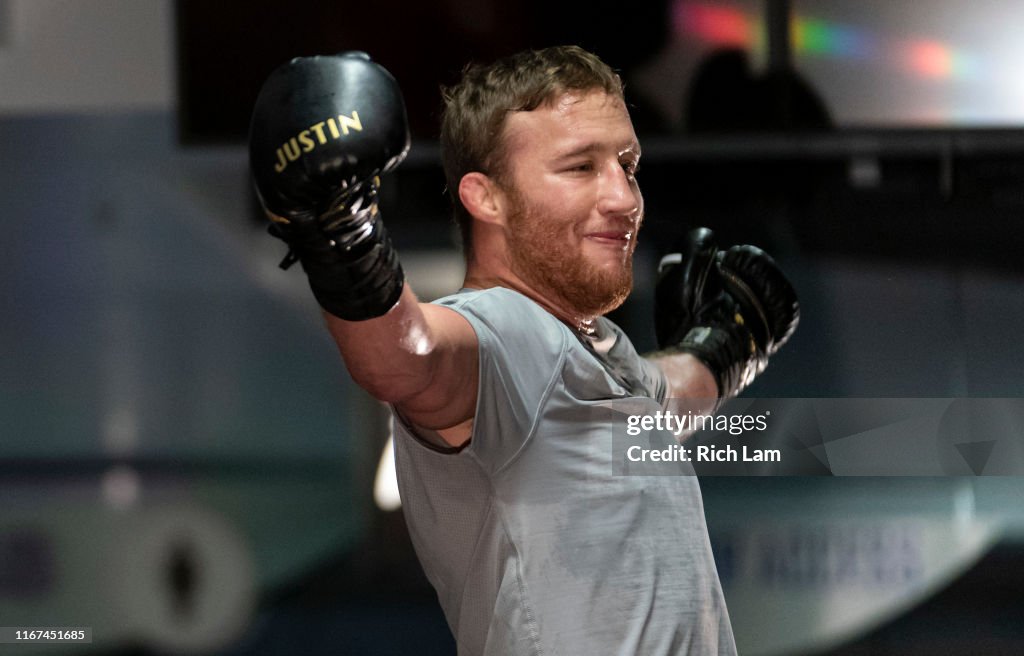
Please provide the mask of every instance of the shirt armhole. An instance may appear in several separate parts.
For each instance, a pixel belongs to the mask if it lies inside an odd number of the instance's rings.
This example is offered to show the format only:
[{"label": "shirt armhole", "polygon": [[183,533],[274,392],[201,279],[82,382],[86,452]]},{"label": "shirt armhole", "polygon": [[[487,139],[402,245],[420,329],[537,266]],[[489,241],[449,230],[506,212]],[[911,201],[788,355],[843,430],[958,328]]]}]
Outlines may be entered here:
[{"label": "shirt armhole", "polygon": [[453,455],[463,452],[472,442],[472,437],[463,445],[456,447],[448,446],[436,431],[420,427],[408,421],[395,406],[389,404],[395,424],[399,425],[416,443],[434,452],[445,455]]}]

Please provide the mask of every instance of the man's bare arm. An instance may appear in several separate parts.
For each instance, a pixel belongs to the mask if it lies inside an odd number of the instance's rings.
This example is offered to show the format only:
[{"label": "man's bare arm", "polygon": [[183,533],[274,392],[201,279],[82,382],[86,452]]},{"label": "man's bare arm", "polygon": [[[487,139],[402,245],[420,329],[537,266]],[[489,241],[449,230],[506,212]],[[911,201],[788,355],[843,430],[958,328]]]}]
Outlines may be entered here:
[{"label": "man's bare arm", "polygon": [[[281,266],[301,262],[314,296],[326,313],[328,326],[354,379],[377,398],[395,404],[405,418],[425,428],[446,430],[458,425],[464,436],[442,433],[452,443],[469,438],[465,423],[472,418],[476,397],[476,335],[463,317],[448,309],[419,304],[408,285],[378,208],[380,176],[395,168],[407,154],[411,138],[400,90],[393,77],[364,53],[350,52],[329,56],[295,58],[275,70],[264,83],[257,98],[250,127],[250,163],[259,198],[272,224],[271,233],[288,243],[289,253]],[[356,107],[366,124],[351,132],[337,128]]]},{"label": "man's bare arm", "polygon": [[693,230],[677,247],[678,252],[665,255],[659,267],[659,279],[655,292],[655,327],[658,345],[665,351],[653,354],[670,380],[670,397],[693,398],[692,393],[721,401],[710,405],[708,410],[715,410],[720,403],[739,394],[766,368],[769,359],[791,336],[799,321],[799,305],[795,290],[770,256],[758,248],[748,245],[734,246],[720,252],[709,229]]},{"label": "man's bare arm", "polygon": [[451,446],[461,446],[469,438],[469,424],[475,411],[478,377],[478,344],[475,332],[466,319],[456,312],[441,306],[419,303],[407,284],[398,304],[381,317],[363,321],[345,321],[325,312],[327,325],[354,380],[376,398],[394,405],[405,419],[420,427],[435,430]]},{"label": "man's bare arm", "polygon": [[[688,353],[662,351],[647,355],[646,359],[656,364],[666,376],[668,387],[666,403],[674,399],[685,405],[686,409],[695,413],[710,414],[714,412],[718,404],[719,392],[713,374],[700,360]],[[692,435],[693,430],[676,436],[680,443]]]},{"label": "man's bare arm", "polygon": [[665,375],[668,383],[668,389],[667,398],[706,399],[710,401],[709,410],[713,408],[719,394],[714,377],[708,368],[699,360],[691,354],[684,353],[659,352],[648,355],[647,359],[655,363]]}]

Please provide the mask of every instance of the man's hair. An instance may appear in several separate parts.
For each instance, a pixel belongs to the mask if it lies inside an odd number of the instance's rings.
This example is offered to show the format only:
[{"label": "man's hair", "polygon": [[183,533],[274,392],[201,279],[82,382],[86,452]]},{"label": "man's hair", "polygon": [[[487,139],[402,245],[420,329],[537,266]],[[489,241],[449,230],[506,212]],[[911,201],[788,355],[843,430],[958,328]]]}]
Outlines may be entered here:
[{"label": "man's hair", "polygon": [[459,226],[465,255],[468,260],[472,249],[471,230],[472,218],[461,202],[458,191],[461,178],[469,172],[478,171],[502,181],[507,163],[507,145],[503,137],[506,118],[512,112],[533,110],[560,97],[567,92],[601,90],[612,96],[623,98],[623,86],[620,77],[595,55],[575,46],[559,46],[521,52],[499,60],[489,65],[470,64],[464,69],[461,81],[453,87],[442,89],[444,104],[440,138],[442,158],[448,191],[452,200],[456,222]]}]

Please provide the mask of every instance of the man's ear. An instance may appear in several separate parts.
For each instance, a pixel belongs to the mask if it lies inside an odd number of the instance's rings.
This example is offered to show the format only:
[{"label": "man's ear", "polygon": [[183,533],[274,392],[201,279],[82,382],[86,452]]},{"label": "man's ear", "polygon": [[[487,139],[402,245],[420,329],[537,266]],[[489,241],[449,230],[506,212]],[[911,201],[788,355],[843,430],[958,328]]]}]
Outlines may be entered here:
[{"label": "man's ear", "polygon": [[505,225],[505,208],[506,200],[504,192],[493,179],[481,172],[470,172],[463,176],[459,184],[459,197],[463,205],[474,218],[492,224]]}]

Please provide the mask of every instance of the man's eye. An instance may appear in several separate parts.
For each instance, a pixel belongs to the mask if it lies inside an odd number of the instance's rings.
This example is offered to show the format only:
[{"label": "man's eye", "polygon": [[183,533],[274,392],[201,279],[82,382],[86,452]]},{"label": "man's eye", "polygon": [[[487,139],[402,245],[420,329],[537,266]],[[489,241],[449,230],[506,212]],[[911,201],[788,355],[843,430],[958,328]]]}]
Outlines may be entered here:
[{"label": "man's eye", "polygon": [[636,176],[639,170],[639,164],[634,162],[626,161],[621,163],[623,169],[626,173],[630,177]]},{"label": "man's eye", "polygon": [[584,172],[593,170],[593,165],[588,162],[584,162],[570,166],[568,170],[573,171],[582,171]]}]

